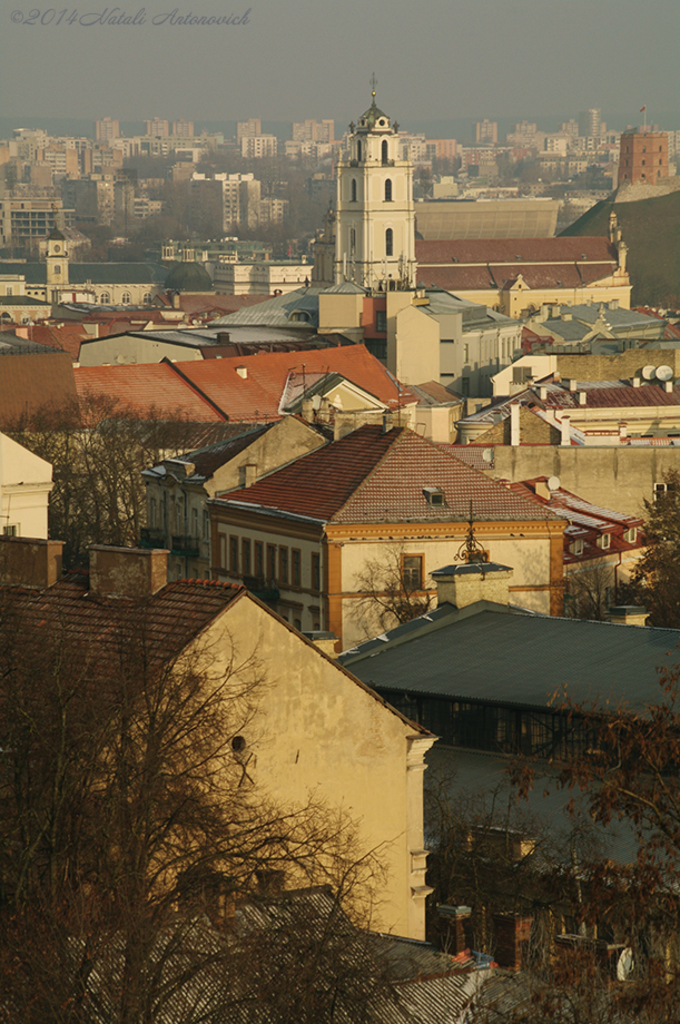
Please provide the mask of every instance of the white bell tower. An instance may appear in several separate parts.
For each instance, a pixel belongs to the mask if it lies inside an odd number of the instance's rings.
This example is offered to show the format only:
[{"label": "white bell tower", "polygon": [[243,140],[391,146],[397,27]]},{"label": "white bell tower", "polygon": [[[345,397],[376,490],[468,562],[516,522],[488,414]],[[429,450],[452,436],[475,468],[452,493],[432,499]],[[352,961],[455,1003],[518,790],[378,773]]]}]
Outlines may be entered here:
[{"label": "white bell tower", "polygon": [[348,280],[368,289],[379,291],[410,289],[415,286],[415,216],[412,185],[412,166],[409,160],[398,159],[398,125],[376,106],[375,79],[373,75],[372,104],[355,125],[351,122],[349,159],[338,162],[337,171],[336,240],[335,249],[335,282],[339,284]]},{"label": "white bell tower", "polygon": [[46,264],[46,301],[59,302],[61,289],[69,285],[69,264],[66,238],[56,226],[47,237]]}]

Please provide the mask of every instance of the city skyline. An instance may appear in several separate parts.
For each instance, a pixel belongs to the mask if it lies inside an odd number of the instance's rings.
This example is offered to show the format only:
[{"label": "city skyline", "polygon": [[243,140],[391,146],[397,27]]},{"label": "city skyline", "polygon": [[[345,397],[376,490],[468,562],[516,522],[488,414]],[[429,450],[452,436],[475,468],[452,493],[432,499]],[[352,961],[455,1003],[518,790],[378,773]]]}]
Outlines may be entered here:
[{"label": "city skyline", "polygon": [[[151,0],[133,4],[90,0],[86,7],[53,8],[16,2],[5,10],[0,45],[0,85],[5,119],[68,118],[93,120],[107,115],[131,122],[154,116],[225,122],[257,115],[275,122],[327,117],[342,125],[370,103],[370,75],[376,72],[378,102],[402,122],[518,117],[543,118],[596,107],[622,118],[618,128],[635,123],[644,104],[650,120],[673,129],[680,116],[675,107],[680,90],[680,74],[674,52],[680,21],[680,8],[669,0],[653,0],[643,7],[626,0],[573,0],[568,4],[552,0],[427,0],[417,6],[404,0],[348,0],[320,5],[316,0],[195,0]],[[223,24],[200,24],[206,18],[223,18]]]}]

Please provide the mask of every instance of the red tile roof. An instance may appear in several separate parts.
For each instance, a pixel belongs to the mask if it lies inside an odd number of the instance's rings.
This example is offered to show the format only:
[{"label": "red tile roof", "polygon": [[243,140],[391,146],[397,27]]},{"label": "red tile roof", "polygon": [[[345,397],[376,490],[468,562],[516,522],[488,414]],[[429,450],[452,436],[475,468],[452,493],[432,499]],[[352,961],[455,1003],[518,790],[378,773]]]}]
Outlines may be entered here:
[{"label": "red tile roof", "polygon": [[[228,505],[237,502],[338,523],[396,522],[403,521],[459,521],[469,518],[471,503],[474,518],[481,521],[555,519],[549,511],[537,508],[535,502],[515,494],[440,450],[438,446],[403,428],[397,428],[384,433],[379,426],[364,427],[270,475],[249,488],[230,493],[229,497],[218,500]],[[440,489],[444,496],[444,506],[430,506],[423,489],[428,487]]]},{"label": "red tile roof", "polygon": [[[407,389],[399,389],[396,382],[381,363],[362,344],[343,347],[295,352],[262,352],[255,355],[173,363],[76,368],[76,378],[79,394],[90,393],[112,395],[142,414],[153,407],[171,411],[182,409],[191,420],[224,419],[253,422],[281,418],[280,402],[291,373],[302,379],[306,373],[337,372],[391,408],[417,400]],[[245,368],[245,378],[237,372],[237,368]]]},{"label": "red tile roof", "polygon": [[99,665],[109,654],[112,658],[117,655],[122,635],[131,631],[142,630],[149,655],[164,660],[179,652],[195,637],[226,607],[247,591],[241,586],[211,581],[182,580],[168,584],[144,603],[98,597],[95,601],[89,593],[89,578],[87,573],[73,572],[42,593],[6,588],[0,589],[0,596],[11,594],[13,611],[17,613],[23,630],[34,629],[49,636],[51,622],[58,623],[59,632],[67,642],[84,643]]},{"label": "red tile roof", "polygon": [[419,266],[430,265],[452,264],[454,256],[458,264],[511,264],[520,270],[524,264],[541,263],[575,262],[618,263],[617,249],[606,236],[598,237],[570,237],[499,239],[415,240],[416,258]]},{"label": "red tile roof", "polygon": [[546,399],[541,401],[544,407],[570,409],[637,407],[672,406],[680,405],[680,390],[675,387],[669,393],[659,384],[646,384],[638,388],[628,385],[602,388],[590,387],[585,388],[586,396],[586,406],[580,406],[578,392],[571,392],[567,389],[555,390],[549,388]]},{"label": "red tile roof", "polygon": [[76,367],[74,371],[77,390],[81,403],[89,398],[106,397],[117,400],[121,408],[127,407],[135,413],[143,416],[156,412],[173,416],[179,414],[194,422],[210,422],[223,421],[227,418],[175,371],[174,364],[165,363],[93,367]]},{"label": "red tile roof", "polygon": [[67,407],[74,407],[78,401],[74,377],[74,367],[70,356],[65,352],[47,351],[43,353],[11,354],[0,357],[0,427],[6,428],[16,424],[23,418]]}]

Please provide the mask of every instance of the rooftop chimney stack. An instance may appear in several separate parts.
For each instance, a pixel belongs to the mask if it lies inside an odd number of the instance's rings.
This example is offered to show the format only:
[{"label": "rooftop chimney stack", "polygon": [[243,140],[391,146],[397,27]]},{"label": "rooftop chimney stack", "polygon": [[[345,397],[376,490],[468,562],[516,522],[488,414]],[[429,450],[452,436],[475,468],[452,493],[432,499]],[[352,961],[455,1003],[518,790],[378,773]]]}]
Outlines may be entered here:
[{"label": "rooftop chimney stack", "polygon": [[509,599],[509,586],[514,570],[510,567],[491,562],[469,562],[461,565],[450,565],[434,571],[432,575],[437,587],[437,605],[448,603],[460,609],[484,600],[507,606]]},{"label": "rooftop chimney stack", "polygon": [[90,591],[94,596],[102,598],[123,598],[140,601],[150,597],[167,584],[167,559],[168,551],[163,549],[146,549],[111,547],[100,545],[94,545],[89,548]]},{"label": "rooftop chimney stack", "polygon": [[31,538],[0,536],[0,581],[3,585],[18,586],[43,590],[57,582],[62,576],[62,541]]}]

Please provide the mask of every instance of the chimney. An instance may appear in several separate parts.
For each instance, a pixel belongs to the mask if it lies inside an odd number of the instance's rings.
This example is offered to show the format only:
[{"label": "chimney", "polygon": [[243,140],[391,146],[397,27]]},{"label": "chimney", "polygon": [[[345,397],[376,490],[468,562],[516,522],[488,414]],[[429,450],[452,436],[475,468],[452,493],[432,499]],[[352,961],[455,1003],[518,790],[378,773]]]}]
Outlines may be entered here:
[{"label": "chimney", "polygon": [[222,345],[230,343],[230,336],[229,332],[218,332],[216,339],[217,343]]},{"label": "chimney", "polygon": [[54,540],[0,536],[0,584],[11,585],[43,590],[57,582],[62,574],[62,556],[63,542]]},{"label": "chimney", "polygon": [[584,391],[579,391],[578,394],[578,400],[579,406],[585,406],[587,403],[587,393]]},{"label": "chimney", "polygon": [[626,421],[621,421],[619,424],[619,440],[621,444],[627,441],[627,426],[628,426]]},{"label": "chimney", "polygon": [[240,378],[244,379],[248,379],[248,371],[246,366],[241,365],[236,367],[236,372]]},{"label": "chimney", "polygon": [[89,548],[90,586],[90,593],[97,597],[108,598],[125,598],[135,600],[143,600],[158,592],[167,582],[167,549],[146,549],[111,547],[100,545],[94,545]]},{"label": "chimney", "polygon": [[437,606],[448,603],[460,609],[482,600],[486,600],[506,606],[509,600],[509,584],[513,574],[513,568],[491,562],[471,562],[461,565],[450,565],[434,571],[432,575],[437,587]]},{"label": "chimney", "polygon": [[632,384],[634,388],[639,388],[641,385],[641,378],[636,376],[632,380]]},{"label": "chimney", "polygon": [[573,379],[569,379],[569,391],[572,392],[576,392],[578,389],[578,384],[577,380]]},{"label": "chimney", "polygon": [[471,911],[471,907],[462,905],[457,906],[439,905],[437,909],[437,914],[446,920],[448,927],[448,933],[447,952],[451,955],[455,956],[472,947]]},{"label": "chimney", "polygon": [[390,412],[384,412],[382,419],[382,429],[383,435],[390,431],[393,427],[393,414]]},{"label": "chimney", "polygon": [[494,914],[493,917],[496,941],[495,959],[499,966],[512,970],[520,970],[526,961],[533,918],[506,914]]},{"label": "chimney", "polygon": [[303,398],[301,412],[302,417],[306,422],[310,423],[314,422],[314,404],[312,398]]},{"label": "chimney", "polygon": [[550,502],[552,495],[547,480],[543,479],[536,481],[535,490],[536,495]]},{"label": "chimney", "polygon": [[336,646],[338,641],[336,635],[332,632],[321,630],[303,631],[303,635],[328,656],[332,658],[337,658]]},{"label": "chimney", "polygon": [[172,300],[172,305],[174,309],[180,309],[180,293],[177,291],[173,293]]},{"label": "chimney", "polygon": [[519,446],[521,442],[520,433],[520,407],[517,403],[510,405],[510,443],[512,447]]},{"label": "chimney", "polygon": [[257,464],[249,463],[240,467],[240,478],[239,482],[242,487],[249,487],[256,483],[258,477],[257,468]]},{"label": "chimney", "polygon": [[606,617],[607,621],[614,624],[618,624],[640,626],[645,626],[648,614],[644,606],[625,605],[609,607]]},{"label": "chimney", "polygon": [[547,398],[547,387],[545,386],[540,386],[539,391],[539,397],[541,401],[545,401]]},{"label": "chimney", "polygon": [[672,393],[674,388],[673,380],[669,380],[664,382],[664,389],[666,393]]},{"label": "chimney", "polygon": [[571,446],[570,423],[570,416],[563,414],[560,423],[561,435],[560,446]]}]

